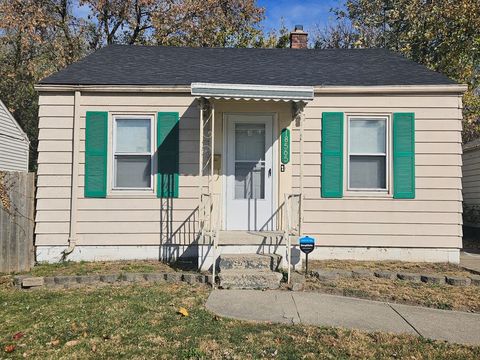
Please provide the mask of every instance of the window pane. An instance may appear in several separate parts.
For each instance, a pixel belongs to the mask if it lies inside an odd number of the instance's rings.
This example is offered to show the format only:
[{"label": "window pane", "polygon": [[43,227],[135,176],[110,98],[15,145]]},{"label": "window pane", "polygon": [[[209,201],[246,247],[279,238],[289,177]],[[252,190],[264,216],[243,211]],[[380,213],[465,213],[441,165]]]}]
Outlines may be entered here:
[{"label": "window pane", "polygon": [[263,164],[252,162],[241,162],[235,164],[235,199],[264,199],[265,183],[265,169]]},{"label": "window pane", "polygon": [[357,153],[386,153],[386,120],[364,120],[352,119],[350,122],[350,151],[352,154]]},{"label": "window pane", "polygon": [[235,160],[244,160],[255,161],[264,160],[265,154],[265,124],[255,124],[237,123],[235,126]]},{"label": "window pane", "polygon": [[151,123],[150,119],[117,119],[116,122],[117,131],[116,136],[116,152],[131,153],[150,153],[151,149],[150,145],[151,133]]},{"label": "window pane", "polygon": [[350,171],[349,175],[350,181],[349,187],[353,189],[386,189],[386,160],[385,156],[356,156],[352,155],[350,158]]},{"label": "window pane", "polygon": [[115,178],[115,186],[123,188],[151,188],[151,156],[116,155],[115,158],[116,171]]}]

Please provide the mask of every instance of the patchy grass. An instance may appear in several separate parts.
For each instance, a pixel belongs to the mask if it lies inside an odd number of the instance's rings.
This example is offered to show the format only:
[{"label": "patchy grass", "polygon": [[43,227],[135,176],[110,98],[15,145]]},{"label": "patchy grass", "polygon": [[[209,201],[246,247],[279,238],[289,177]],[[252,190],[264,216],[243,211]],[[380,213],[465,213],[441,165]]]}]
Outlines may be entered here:
[{"label": "patchy grass", "polygon": [[392,280],[375,278],[367,279],[342,278],[331,281],[319,281],[317,278],[307,278],[306,290],[315,290],[333,294],[408,304],[413,305],[417,305],[448,310],[455,310],[480,313],[480,287],[474,286],[463,287],[444,285],[434,285],[422,283],[417,283],[399,280]]},{"label": "patchy grass", "polygon": [[158,261],[104,261],[90,262],[82,261],[78,262],[68,261],[50,264],[48,263],[40,263],[34,266],[34,268],[28,273],[34,276],[80,275],[99,274],[108,274],[124,272],[140,272],[144,273],[153,272],[171,272],[176,270],[165,263]]},{"label": "patchy grass", "polygon": [[[376,278],[366,279],[342,278],[330,281],[321,281],[311,277],[307,279],[306,289],[325,292],[333,294],[409,304],[449,310],[456,310],[480,313],[480,287],[473,286],[461,287],[446,285],[437,285],[396,280],[392,280]],[[311,261],[310,269],[318,268],[355,269],[361,268],[366,269],[378,269],[392,271],[400,271],[427,274],[436,274],[462,276],[468,276],[472,274],[453,264],[441,263],[416,263],[385,261],[380,262],[366,261],[350,261],[329,260],[325,261]]]},{"label": "patchy grass", "polygon": [[[369,333],[331,328],[277,325],[221,319],[206,311],[203,305],[208,295],[208,288],[164,284],[160,285],[139,285],[93,289],[41,290],[28,292],[7,288],[0,288],[0,300],[2,307],[0,314],[0,358],[22,358],[55,359],[66,358],[97,359],[120,358],[143,359],[147,358],[184,359],[244,359],[273,358],[284,359],[353,358],[466,359],[480,359],[480,348],[427,340],[409,335],[394,335],[383,333]],[[184,317],[178,313],[179,307],[186,307],[190,316]]]},{"label": "patchy grass", "polygon": [[370,261],[336,260],[327,260],[323,261],[309,261],[309,269],[322,268],[330,268],[345,269],[349,270],[356,269],[386,270],[391,271],[399,271],[426,274],[435,274],[461,276],[469,276],[471,273],[454,264],[446,263],[407,262],[395,261]]}]

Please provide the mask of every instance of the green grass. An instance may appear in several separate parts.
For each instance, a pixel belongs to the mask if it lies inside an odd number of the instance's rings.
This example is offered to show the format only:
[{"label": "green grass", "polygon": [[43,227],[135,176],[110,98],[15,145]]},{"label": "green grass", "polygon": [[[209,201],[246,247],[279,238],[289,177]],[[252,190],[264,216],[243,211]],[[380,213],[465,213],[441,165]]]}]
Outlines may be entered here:
[{"label": "green grass", "polygon": [[48,263],[40,263],[34,266],[32,270],[28,273],[35,276],[75,275],[104,274],[126,272],[139,272],[143,273],[154,272],[168,272],[175,271],[173,267],[159,261],[121,261],[109,262],[105,261],[91,262],[82,261],[78,262],[68,261],[50,264]]},{"label": "green grass", "polygon": [[[58,290],[19,291],[4,285],[0,288],[0,358],[35,358],[39,359],[74,358],[110,359],[115,358],[143,359],[147,358],[186,359],[243,359],[247,358],[310,359],[326,358],[335,359],[362,358],[423,358],[480,359],[480,348],[449,344],[426,340],[408,335],[396,335],[304,326],[290,326],[236,321],[219,318],[205,310],[203,305],[208,295],[208,288],[164,284]],[[183,318],[178,312],[179,307],[185,307],[191,314]],[[3,350],[9,345],[15,345],[16,349],[10,354]],[[24,333],[22,338],[15,340],[11,337],[18,332]]]}]

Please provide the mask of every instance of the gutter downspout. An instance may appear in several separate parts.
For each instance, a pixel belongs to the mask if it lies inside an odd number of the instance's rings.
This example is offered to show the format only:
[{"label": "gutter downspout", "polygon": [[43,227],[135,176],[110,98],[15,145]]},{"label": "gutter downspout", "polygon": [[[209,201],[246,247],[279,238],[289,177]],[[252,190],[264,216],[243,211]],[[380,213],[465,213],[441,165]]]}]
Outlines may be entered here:
[{"label": "gutter downspout", "polygon": [[72,162],[71,192],[70,213],[70,222],[69,227],[70,229],[68,243],[68,248],[62,252],[61,261],[65,261],[68,255],[74,251],[77,241],[77,224],[78,190],[79,163],[80,141],[80,105],[81,91],[75,91],[74,96],[74,107],[73,130]]}]

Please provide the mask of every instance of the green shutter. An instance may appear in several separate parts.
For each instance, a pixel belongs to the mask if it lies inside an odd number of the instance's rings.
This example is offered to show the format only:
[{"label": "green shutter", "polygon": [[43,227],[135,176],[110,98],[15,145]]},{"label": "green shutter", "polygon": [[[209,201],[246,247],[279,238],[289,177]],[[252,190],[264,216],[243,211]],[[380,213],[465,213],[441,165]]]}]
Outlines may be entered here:
[{"label": "green shutter", "polygon": [[85,153],[85,179],[84,196],[92,198],[105,198],[107,190],[107,157],[108,135],[108,112],[86,112]]},{"label": "green shutter", "polygon": [[177,198],[179,190],[179,114],[176,112],[159,112],[157,120],[157,144],[158,148],[157,152],[158,162],[157,189],[157,197],[162,198]]},{"label": "green shutter", "polygon": [[415,198],[415,118],[414,113],[394,113],[393,118],[393,166],[394,198],[403,199],[411,199]]},{"label": "green shutter", "polygon": [[324,112],[322,115],[322,142],[321,175],[321,195],[325,198],[341,198],[343,195],[343,144],[344,114],[340,112]]}]

